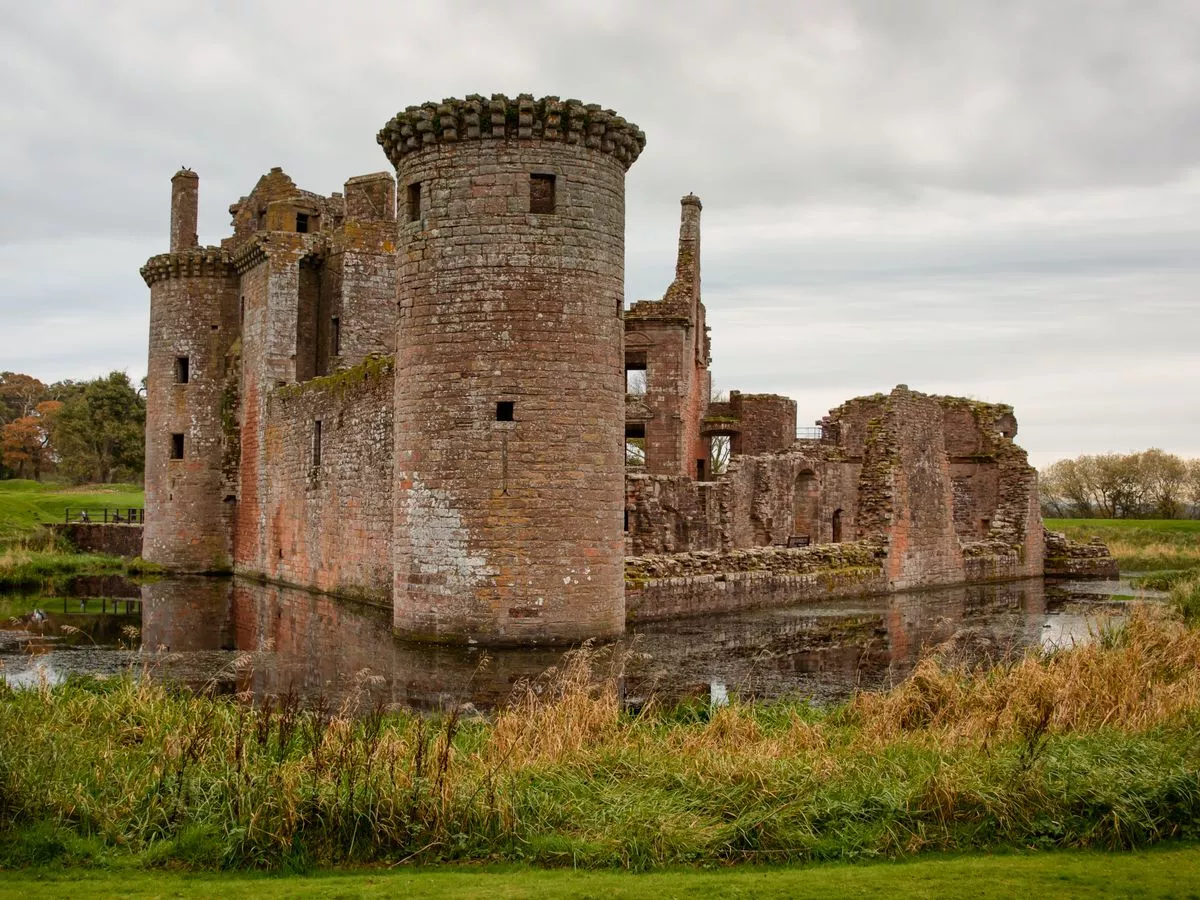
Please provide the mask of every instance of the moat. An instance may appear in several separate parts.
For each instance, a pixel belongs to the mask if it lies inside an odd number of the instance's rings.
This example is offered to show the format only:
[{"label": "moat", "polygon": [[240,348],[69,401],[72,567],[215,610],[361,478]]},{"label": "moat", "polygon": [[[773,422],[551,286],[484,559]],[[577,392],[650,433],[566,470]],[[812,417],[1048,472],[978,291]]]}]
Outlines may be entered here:
[{"label": "moat", "polygon": [[[118,580],[77,584],[55,597],[0,595],[6,617],[0,627],[0,674],[11,684],[53,683],[75,674],[114,675],[128,669],[195,689],[260,697],[293,691],[310,701],[323,696],[338,704],[354,693],[363,700],[431,710],[465,702],[486,709],[504,701],[520,679],[533,679],[560,661],[562,650],[503,650],[411,644],[393,637],[387,612],[318,594],[239,580],[191,578],[162,581],[142,587]],[[665,700],[733,694],[754,698],[803,697],[822,704],[844,699],[857,689],[883,689],[906,678],[923,652],[939,646],[970,662],[987,663],[1035,647],[1065,646],[1091,640],[1104,620],[1121,615],[1122,603],[1112,598],[1136,593],[1124,582],[1055,582],[1029,580],[837,600],[814,604],[636,626],[611,650],[624,659],[626,697],[633,702],[653,694]],[[103,592],[109,599],[80,596]]]}]

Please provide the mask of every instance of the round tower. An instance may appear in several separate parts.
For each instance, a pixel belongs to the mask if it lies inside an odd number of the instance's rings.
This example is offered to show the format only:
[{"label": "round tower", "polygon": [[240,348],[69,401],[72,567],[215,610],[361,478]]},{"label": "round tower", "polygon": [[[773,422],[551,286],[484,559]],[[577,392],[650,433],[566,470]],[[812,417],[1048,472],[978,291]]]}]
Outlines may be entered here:
[{"label": "round tower", "polygon": [[216,247],[200,248],[196,239],[198,178],[191,170],[182,170],[173,177],[170,234],[172,252],[152,257],[140,271],[151,292],[146,424],[144,558],[181,571],[222,571],[230,569],[228,516],[231,512],[225,470],[225,433],[234,414],[232,404],[225,402],[225,356],[236,335],[237,281],[226,251]]},{"label": "round tower", "polygon": [[619,635],[624,631],[623,523],[624,463],[623,279],[625,173],[644,147],[644,134],[613,112],[572,100],[493,95],[410,107],[387,123],[377,138],[397,170],[399,193],[394,519],[395,623],[400,633],[419,638],[520,644],[562,642]]}]

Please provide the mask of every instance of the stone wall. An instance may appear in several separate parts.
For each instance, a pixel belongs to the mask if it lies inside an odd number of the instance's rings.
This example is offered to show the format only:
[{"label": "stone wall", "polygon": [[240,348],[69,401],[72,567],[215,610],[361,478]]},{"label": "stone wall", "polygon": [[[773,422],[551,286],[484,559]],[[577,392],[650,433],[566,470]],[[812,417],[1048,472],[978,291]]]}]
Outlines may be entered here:
[{"label": "stone wall", "polygon": [[626,591],[626,606],[628,621],[636,623],[691,616],[704,616],[748,609],[778,607],[836,597],[883,593],[889,590],[886,579],[876,566],[805,574],[782,574],[766,572],[731,572],[726,574],[681,576],[647,580]]},{"label": "stone wall", "polygon": [[814,544],[854,539],[860,462],[839,459],[817,444],[793,452],[732,458],[726,472],[709,482],[634,473],[626,477],[627,551],[634,555],[742,548],[786,544],[792,536],[803,535]]},{"label": "stone wall", "polygon": [[[396,167],[403,209],[398,235],[398,297],[394,547],[396,627],[403,633],[421,638],[506,643],[564,642],[620,634],[624,627],[622,514],[624,385],[621,346],[624,281],[624,177],[645,138],[613,113],[556,100],[496,96],[411,107],[386,125],[379,138]],[[568,140],[578,127],[585,140]]]},{"label": "stone wall", "polygon": [[1052,577],[1097,578],[1116,579],[1119,575],[1119,565],[1101,539],[1097,537],[1086,543],[1078,542],[1067,538],[1065,534],[1046,530],[1044,534],[1045,552],[1045,575]]},{"label": "stone wall", "polygon": [[183,250],[151,258],[141,272],[151,291],[146,423],[145,483],[146,527],[143,555],[150,561],[184,571],[228,571],[231,562],[229,520],[232,509],[226,498],[223,463],[225,448],[223,413],[226,355],[237,336],[237,284],[227,255],[218,248]]},{"label": "stone wall", "polygon": [[796,401],[783,396],[771,394],[744,394],[738,391],[730,391],[728,404],[730,415],[737,420],[738,429],[733,435],[731,441],[731,453],[739,455],[754,455],[781,451],[790,448],[795,441],[797,418]]},{"label": "stone wall", "polygon": [[371,360],[344,372],[273,390],[267,400],[260,482],[265,489],[259,501],[266,527],[256,545],[263,547],[261,557],[241,560],[238,571],[390,605],[392,581],[391,559],[394,366],[389,358]]},{"label": "stone wall", "polygon": [[139,524],[89,523],[62,523],[49,526],[56,534],[65,538],[79,551],[85,553],[101,553],[134,558],[142,556],[143,526]]}]

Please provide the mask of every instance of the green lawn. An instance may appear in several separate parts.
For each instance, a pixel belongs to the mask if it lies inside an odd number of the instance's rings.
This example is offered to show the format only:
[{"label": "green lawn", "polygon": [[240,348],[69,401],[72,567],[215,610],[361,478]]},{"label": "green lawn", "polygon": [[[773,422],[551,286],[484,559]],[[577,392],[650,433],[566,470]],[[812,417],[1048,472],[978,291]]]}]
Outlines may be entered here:
[{"label": "green lawn", "polygon": [[931,857],[896,863],[828,864],[799,867],[745,867],[709,870],[676,869],[642,874],[602,871],[543,870],[520,867],[472,868],[365,869],[285,876],[246,874],[210,875],[120,870],[20,870],[0,875],[0,897],[121,897],[326,898],[418,896],[424,898],[487,897],[493,900],[533,897],[592,898],[635,898],[716,897],[771,898],[887,897],[891,900],[928,897],[1025,898],[1124,897],[1200,898],[1200,847],[1175,845],[1136,853],[1069,852]]},{"label": "green lawn", "polygon": [[72,486],[15,479],[0,481],[0,543],[21,538],[41,523],[62,521],[66,507],[141,507],[144,496],[142,486],[126,484]]},{"label": "green lawn", "polygon": [[1193,569],[1200,568],[1200,520],[1074,519],[1047,519],[1044,524],[1051,530],[1063,532],[1072,539],[1086,541],[1095,536],[1101,538],[1118,561],[1122,571],[1148,571]]}]

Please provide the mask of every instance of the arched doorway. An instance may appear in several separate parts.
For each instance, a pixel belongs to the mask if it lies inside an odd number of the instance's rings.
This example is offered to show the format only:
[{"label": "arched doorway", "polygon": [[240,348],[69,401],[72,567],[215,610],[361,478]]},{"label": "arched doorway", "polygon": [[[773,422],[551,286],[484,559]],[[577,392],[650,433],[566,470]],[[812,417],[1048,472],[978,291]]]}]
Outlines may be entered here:
[{"label": "arched doorway", "polygon": [[794,487],[792,537],[808,537],[811,543],[816,543],[819,535],[818,520],[819,487],[815,474],[812,470],[805,470],[797,475]]}]

